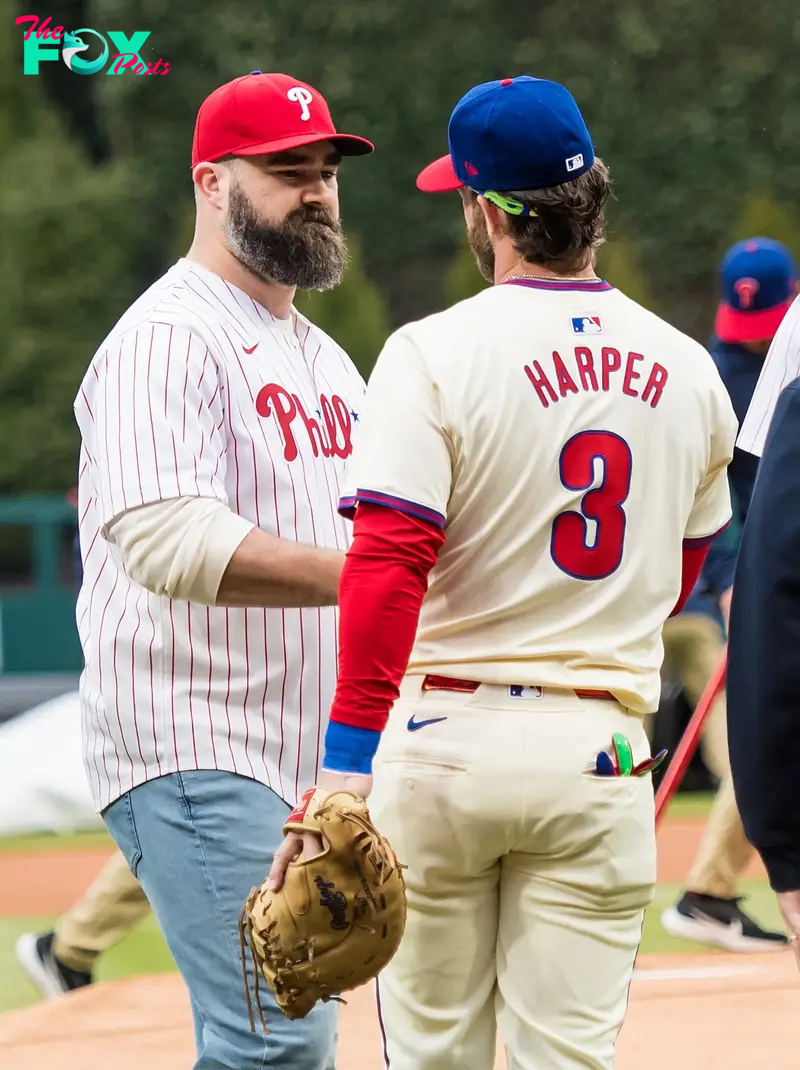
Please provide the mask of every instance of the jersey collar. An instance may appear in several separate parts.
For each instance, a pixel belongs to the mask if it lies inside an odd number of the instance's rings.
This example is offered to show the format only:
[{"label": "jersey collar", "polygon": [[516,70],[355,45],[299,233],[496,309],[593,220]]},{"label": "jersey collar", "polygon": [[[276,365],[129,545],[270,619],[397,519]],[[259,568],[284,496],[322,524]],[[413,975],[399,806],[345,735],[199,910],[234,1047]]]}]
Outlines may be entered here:
[{"label": "jersey collar", "polygon": [[594,293],[614,290],[613,286],[604,280],[590,280],[568,281],[531,278],[527,279],[516,279],[508,280],[501,285],[514,285],[534,289],[540,289],[554,291],[567,291],[590,292]]}]

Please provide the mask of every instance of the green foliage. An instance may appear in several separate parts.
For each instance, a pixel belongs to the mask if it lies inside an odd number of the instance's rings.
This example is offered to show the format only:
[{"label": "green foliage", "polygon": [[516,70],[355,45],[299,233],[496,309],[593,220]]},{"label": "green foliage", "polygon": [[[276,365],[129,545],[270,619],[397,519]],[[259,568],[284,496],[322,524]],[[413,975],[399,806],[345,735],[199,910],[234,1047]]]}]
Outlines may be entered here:
[{"label": "green foliage", "polygon": [[597,273],[629,297],[654,313],[662,313],[653,295],[648,278],[635,245],[631,240],[624,237],[612,238],[598,250]]},{"label": "green foliage", "polygon": [[766,237],[784,243],[798,260],[800,260],[800,219],[787,205],[778,203],[769,195],[761,193],[748,198],[730,233],[730,241],[734,242],[757,236]]},{"label": "green foliage", "polygon": [[739,0],[667,0],[649,7],[638,0],[540,0],[532,17],[478,0],[452,0],[438,7],[425,0],[384,0],[378,3],[275,0],[267,6],[234,0],[201,11],[177,10],[165,0],[93,0],[88,25],[151,30],[143,58],[171,63],[165,77],[97,76],[83,80],[113,151],[112,165],[91,169],[77,135],[91,123],[83,113],[67,121],[68,100],[46,99],[45,79],[21,76],[22,30],[12,24],[18,9],[13,0],[0,0],[0,15],[12,31],[0,37],[0,155],[4,164],[0,316],[0,491],[61,490],[72,479],[77,441],[71,409],[74,392],[98,342],[127,305],[187,248],[193,209],[189,162],[195,114],[202,99],[220,83],[255,68],[287,71],[323,90],[339,128],[365,134],[377,144],[374,156],[345,160],[340,179],[344,222],[361,240],[364,260],[339,293],[310,298],[314,313],[368,371],[388,330],[482,286],[465,246],[462,215],[456,194],[428,196],[414,187],[418,169],[447,150],[447,119],[458,98],[478,81],[522,73],[557,79],[571,87],[585,115],[598,151],[612,169],[616,198],[609,208],[611,241],[601,255],[603,273],[633,297],[705,342],[716,305],[719,257],[731,240],[761,233],[781,239],[800,256],[800,227],[793,206],[800,183],[800,20],[791,4],[743,6]]},{"label": "green foliage", "polygon": [[376,359],[390,331],[386,302],[378,287],[366,277],[357,240],[350,238],[350,260],[342,284],[334,290],[322,292],[299,291],[295,302],[298,310],[332,337],[349,355],[365,379],[369,376]]},{"label": "green foliage", "polygon": [[447,306],[451,305],[474,296],[488,285],[480,273],[473,253],[472,253],[465,236],[445,275],[444,282],[444,299]]},{"label": "green foliage", "polygon": [[65,490],[76,483],[79,442],[71,405],[91,356],[122,310],[137,296],[140,260],[147,235],[136,224],[141,189],[129,163],[122,162],[100,172],[86,166],[49,115],[41,119],[41,136],[18,141],[6,154],[5,165],[10,173],[26,176],[23,184],[7,189],[0,205],[0,323],[5,341],[0,369],[0,493]]}]

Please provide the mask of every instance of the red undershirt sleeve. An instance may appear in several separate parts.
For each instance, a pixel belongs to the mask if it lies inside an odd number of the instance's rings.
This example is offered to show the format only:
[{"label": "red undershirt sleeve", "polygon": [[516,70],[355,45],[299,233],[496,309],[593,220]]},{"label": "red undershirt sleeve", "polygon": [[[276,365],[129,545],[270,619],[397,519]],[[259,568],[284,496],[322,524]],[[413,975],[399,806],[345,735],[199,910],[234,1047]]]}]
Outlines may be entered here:
[{"label": "red undershirt sleeve", "polygon": [[339,675],[325,740],[324,769],[340,772],[371,773],[373,758],[411,654],[428,579],[445,536],[442,526],[387,506],[361,502],[355,512],[353,544],[347,554],[339,586]]}]

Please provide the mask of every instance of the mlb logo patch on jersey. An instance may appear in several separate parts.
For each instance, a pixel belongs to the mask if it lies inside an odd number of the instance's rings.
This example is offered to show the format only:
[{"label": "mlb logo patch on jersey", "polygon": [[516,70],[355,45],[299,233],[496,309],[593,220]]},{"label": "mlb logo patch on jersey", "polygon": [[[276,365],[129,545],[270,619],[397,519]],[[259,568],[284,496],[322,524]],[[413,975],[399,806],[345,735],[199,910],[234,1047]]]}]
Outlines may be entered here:
[{"label": "mlb logo patch on jersey", "polygon": [[602,325],[600,317],[594,314],[587,314],[571,318],[572,329],[575,334],[597,334],[602,333]]},{"label": "mlb logo patch on jersey", "polygon": [[521,685],[510,685],[508,688],[509,696],[513,698],[540,698],[542,694],[541,688],[535,686],[529,687]]}]

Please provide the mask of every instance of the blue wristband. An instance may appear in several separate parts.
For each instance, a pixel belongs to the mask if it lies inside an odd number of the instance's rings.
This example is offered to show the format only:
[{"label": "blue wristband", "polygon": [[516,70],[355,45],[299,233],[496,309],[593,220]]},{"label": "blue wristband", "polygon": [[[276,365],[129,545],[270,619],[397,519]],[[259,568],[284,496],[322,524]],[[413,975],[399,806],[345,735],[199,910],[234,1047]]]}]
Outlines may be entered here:
[{"label": "blue wristband", "polygon": [[379,731],[366,729],[338,722],[329,721],[325,737],[325,750],[322,768],[331,772],[352,773],[367,775],[372,775],[372,762],[380,741],[381,735]]}]

